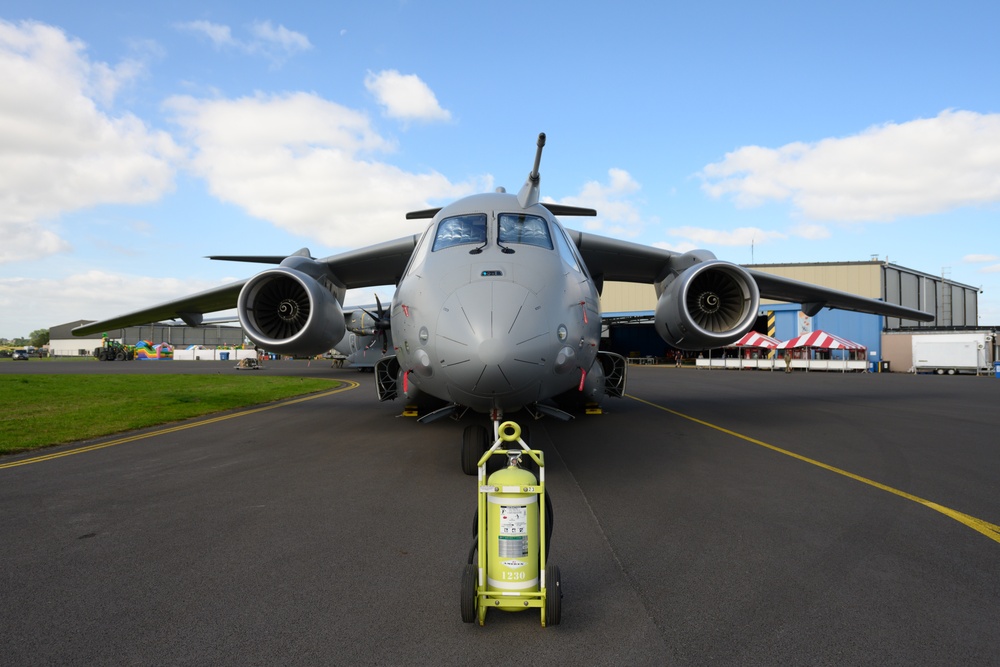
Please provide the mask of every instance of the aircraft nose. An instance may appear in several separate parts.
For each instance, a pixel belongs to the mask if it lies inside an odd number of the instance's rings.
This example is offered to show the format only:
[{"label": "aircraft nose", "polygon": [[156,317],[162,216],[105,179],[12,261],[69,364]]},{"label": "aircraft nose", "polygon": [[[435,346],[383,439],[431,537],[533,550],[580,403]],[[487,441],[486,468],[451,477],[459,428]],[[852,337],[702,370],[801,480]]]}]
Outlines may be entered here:
[{"label": "aircraft nose", "polygon": [[536,296],[529,290],[515,283],[506,281],[481,281],[471,283],[454,292],[443,305],[437,327],[437,351],[442,361],[442,368],[456,386],[475,386],[473,392],[481,397],[507,394],[537,383],[539,375],[545,367],[547,351],[551,344],[541,308]]}]

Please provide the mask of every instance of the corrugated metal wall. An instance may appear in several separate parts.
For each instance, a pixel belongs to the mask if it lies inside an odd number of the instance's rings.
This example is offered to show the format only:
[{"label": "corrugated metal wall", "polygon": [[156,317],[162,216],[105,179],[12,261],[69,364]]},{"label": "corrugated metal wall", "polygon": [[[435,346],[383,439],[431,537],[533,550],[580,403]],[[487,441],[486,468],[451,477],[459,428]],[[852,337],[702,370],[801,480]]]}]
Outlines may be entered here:
[{"label": "corrugated metal wall", "polygon": [[886,300],[933,313],[936,318],[934,322],[922,323],[894,318],[886,318],[886,328],[890,330],[914,326],[927,327],[978,326],[978,288],[953,282],[943,278],[917,272],[893,265],[883,265]]}]

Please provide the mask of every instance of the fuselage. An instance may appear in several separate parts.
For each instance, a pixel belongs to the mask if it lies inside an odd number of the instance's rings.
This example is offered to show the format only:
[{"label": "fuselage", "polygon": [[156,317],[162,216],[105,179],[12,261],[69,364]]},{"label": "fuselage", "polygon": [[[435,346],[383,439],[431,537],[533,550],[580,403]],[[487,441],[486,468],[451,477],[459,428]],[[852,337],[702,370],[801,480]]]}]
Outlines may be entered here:
[{"label": "fuselage", "polygon": [[586,375],[594,365],[600,337],[599,294],[577,250],[557,220],[546,208],[537,204],[522,209],[516,197],[502,192],[467,197],[439,211],[420,239],[394,295],[391,308],[392,340],[400,367],[399,387],[411,398],[419,391],[484,413],[509,411],[582,387]]}]

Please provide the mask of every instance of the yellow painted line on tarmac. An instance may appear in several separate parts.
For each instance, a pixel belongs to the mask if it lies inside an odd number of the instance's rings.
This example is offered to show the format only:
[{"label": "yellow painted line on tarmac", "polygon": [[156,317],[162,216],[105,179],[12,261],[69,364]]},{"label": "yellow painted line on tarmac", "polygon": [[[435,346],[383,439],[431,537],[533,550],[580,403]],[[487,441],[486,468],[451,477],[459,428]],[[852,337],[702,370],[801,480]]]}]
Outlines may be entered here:
[{"label": "yellow painted line on tarmac", "polygon": [[307,395],[234,413],[209,418],[190,423],[160,429],[153,431],[53,453],[6,463],[0,464],[0,469],[10,468],[37,463],[115,446],[161,435],[168,434],[229,420],[325,397],[357,388],[360,384],[354,381],[346,380],[337,380],[345,385],[332,390]]},{"label": "yellow painted line on tarmac", "polygon": [[630,398],[660,410],[718,431],[742,440],[768,449],[879,489],[917,503],[942,514],[984,535],[995,542],[1000,543],[1000,526],[993,524],[875,481],[750,437],[631,395],[626,395]]}]

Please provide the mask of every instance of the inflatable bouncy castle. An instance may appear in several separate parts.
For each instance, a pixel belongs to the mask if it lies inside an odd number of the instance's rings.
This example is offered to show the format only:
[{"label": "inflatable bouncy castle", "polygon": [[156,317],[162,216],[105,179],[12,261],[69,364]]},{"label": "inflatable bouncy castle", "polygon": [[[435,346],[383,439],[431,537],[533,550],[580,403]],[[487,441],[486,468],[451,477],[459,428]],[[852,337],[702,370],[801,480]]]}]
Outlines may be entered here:
[{"label": "inflatable bouncy castle", "polygon": [[166,343],[162,343],[158,345],[154,346],[148,341],[142,340],[136,345],[135,352],[135,358],[141,360],[173,360],[173,347]]}]

